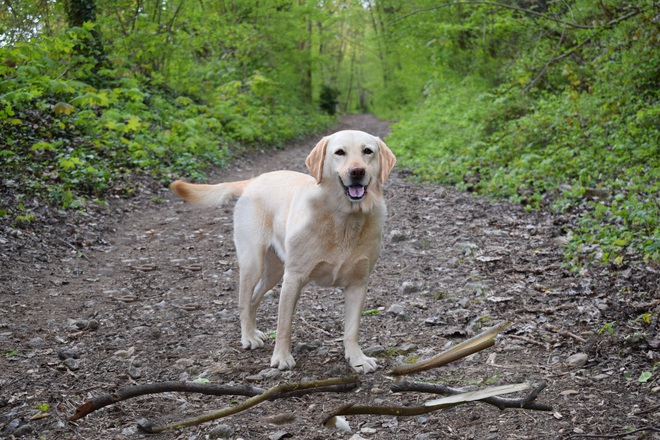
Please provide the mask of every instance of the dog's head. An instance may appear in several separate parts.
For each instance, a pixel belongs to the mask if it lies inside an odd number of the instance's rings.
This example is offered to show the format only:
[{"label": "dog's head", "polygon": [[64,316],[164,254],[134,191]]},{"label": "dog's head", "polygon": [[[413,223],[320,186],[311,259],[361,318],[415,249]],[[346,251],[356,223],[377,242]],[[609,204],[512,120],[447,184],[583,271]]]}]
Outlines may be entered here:
[{"label": "dog's head", "polygon": [[323,138],[310,153],[306,160],[307,168],[319,184],[335,186],[337,190],[343,191],[345,199],[350,205],[352,210],[369,211],[375,202],[382,197],[382,188],[396,162],[395,156],[382,140],[362,131],[345,130]]}]

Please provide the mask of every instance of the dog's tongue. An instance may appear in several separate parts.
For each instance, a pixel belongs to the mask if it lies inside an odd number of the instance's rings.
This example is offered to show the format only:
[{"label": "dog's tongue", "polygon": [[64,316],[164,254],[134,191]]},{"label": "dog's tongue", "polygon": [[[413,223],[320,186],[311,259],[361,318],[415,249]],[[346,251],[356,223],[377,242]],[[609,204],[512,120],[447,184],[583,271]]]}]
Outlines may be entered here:
[{"label": "dog's tongue", "polygon": [[364,196],[365,191],[365,187],[360,185],[353,185],[348,187],[349,195],[353,198],[360,198]]}]

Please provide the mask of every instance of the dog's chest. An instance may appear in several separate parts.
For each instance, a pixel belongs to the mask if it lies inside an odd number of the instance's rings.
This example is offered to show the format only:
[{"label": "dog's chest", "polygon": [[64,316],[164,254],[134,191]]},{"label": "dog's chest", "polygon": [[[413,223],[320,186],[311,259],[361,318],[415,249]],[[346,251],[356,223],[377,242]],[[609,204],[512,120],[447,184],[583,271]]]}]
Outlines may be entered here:
[{"label": "dog's chest", "polygon": [[[366,282],[368,277],[372,270],[379,255],[381,242],[380,237],[381,226],[370,219],[366,223],[363,218],[351,223],[347,222],[340,225],[335,225],[334,229],[319,237],[318,250],[315,261],[309,276],[310,280],[321,286],[334,287],[342,287],[359,282]],[[334,225],[328,225],[329,229]]]}]

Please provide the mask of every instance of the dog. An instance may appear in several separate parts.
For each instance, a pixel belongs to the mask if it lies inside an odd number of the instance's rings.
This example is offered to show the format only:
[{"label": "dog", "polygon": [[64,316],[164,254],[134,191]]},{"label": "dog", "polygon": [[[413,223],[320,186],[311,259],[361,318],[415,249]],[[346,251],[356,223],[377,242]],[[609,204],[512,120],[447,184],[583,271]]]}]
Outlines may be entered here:
[{"label": "dog", "polygon": [[233,198],[238,197],[234,210],[234,236],[240,275],[238,304],[240,317],[242,346],[247,349],[261,348],[268,336],[256,328],[256,311],[265,294],[282,280],[275,345],[270,366],[282,370],[294,368],[295,361],[291,353],[291,330],[294,311],[303,287],[312,281],[319,286],[343,288],[345,301],[344,346],[346,359],[357,373],[369,373],[377,370],[376,360],[364,354],[358,343],[359,325],[367,291],[368,279],[380,254],[382,233],[386,216],[383,187],[396,162],[396,157],[382,140],[362,131],[344,130],[323,138],[307,156],[306,165],[311,175],[292,171],[273,171],[248,180],[208,185],[191,184],[178,180],[171,184],[172,190],[181,198],[196,205],[218,206]]}]

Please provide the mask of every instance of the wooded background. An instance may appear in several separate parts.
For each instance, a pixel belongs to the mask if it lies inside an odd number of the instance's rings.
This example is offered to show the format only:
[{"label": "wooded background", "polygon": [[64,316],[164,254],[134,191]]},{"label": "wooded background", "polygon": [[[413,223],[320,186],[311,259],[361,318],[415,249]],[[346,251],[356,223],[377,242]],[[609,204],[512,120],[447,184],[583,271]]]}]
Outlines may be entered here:
[{"label": "wooded background", "polygon": [[378,0],[318,1],[304,0],[7,0],[0,2],[0,171],[3,189],[11,195],[0,215],[20,228],[35,220],[32,211],[45,202],[57,209],[82,210],[112,194],[129,195],[136,189],[135,174],[149,174],[165,183],[176,177],[203,178],[204,166],[219,165],[251,148],[280,147],[295,138],[329,129],[338,114],[369,112],[397,122],[387,141],[399,157],[399,167],[410,169],[417,178],[444,183],[522,204],[528,209],[547,209],[567,215],[566,262],[577,272],[592,263],[621,268],[633,261],[657,264],[660,260],[660,49],[660,3],[650,0],[516,0],[488,1]]}]

